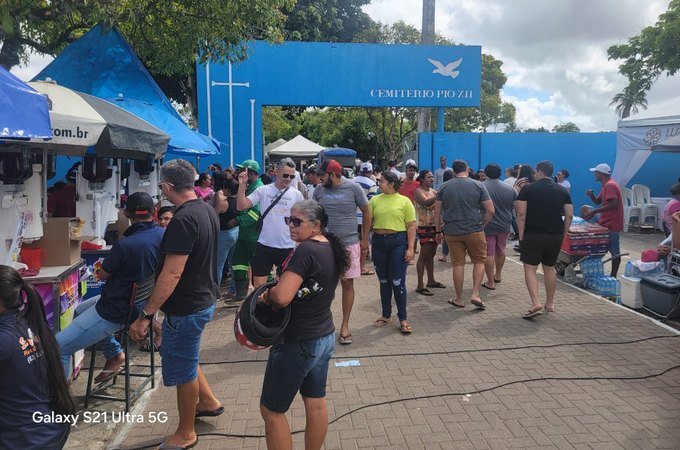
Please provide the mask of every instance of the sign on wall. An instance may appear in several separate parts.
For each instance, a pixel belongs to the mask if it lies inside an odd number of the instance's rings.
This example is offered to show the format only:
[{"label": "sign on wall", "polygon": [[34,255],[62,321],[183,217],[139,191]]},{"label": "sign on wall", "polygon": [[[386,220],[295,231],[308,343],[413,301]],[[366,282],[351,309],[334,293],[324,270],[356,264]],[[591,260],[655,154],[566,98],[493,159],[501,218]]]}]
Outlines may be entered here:
[{"label": "sign on wall", "polygon": [[238,63],[198,65],[197,69],[200,130],[229,145],[228,165],[250,158],[262,161],[262,140],[261,107],[269,105],[302,106],[390,107],[472,107],[480,105],[481,65],[481,46],[447,46],[319,43],[289,42],[279,45],[257,41],[251,43],[248,60]]}]

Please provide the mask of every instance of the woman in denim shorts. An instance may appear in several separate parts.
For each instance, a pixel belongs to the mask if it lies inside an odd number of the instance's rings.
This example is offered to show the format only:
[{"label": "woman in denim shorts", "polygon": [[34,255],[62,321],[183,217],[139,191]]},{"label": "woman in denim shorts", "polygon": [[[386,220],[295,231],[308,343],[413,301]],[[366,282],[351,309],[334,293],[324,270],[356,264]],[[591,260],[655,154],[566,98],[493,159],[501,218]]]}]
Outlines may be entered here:
[{"label": "woman in denim shorts", "polygon": [[323,208],[315,200],[305,200],[293,206],[290,217],[285,218],[290,230],[291,238],[299,244],[283,263],[278,284],[265,293],[261,300],[272,305],[275,310],[290,305],[292,309],[291,319],[282,339],[271,348],[264,379],[261,397],[261,413],[264,420],[268,448],[292,448],[292,438],[286,414],[298,390],[302,396],[306,413],[305,442],[307,449],[321,448],[325,439],[328,423],[327,405],[325,400],[328,365],[334,349],[334,328],[331,308],[339,278],[349,266],[349,261],[343,244],[338,237],[327,231],[328,217]]}]

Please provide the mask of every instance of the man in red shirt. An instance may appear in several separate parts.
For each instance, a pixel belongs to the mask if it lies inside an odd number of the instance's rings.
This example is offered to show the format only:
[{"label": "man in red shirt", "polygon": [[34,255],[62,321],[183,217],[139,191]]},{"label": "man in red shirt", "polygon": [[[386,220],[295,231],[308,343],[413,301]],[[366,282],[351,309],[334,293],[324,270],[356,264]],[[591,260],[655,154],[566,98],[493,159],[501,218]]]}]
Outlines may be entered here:
[{"label": "man in red shirt", "polygon": [[76,164],[67,172],[65,179],[65,183],[57,183],[48,195],[47,208],[49,217],[76,217],[76,203],[75,198],[77,193],[76,186]]},{"label": "man in red shirt", "polygon": [[415,178],[418,173],[418,169],[417,166],[413,160],[408,160],[406,166],[405,172],[405,176],[399,189],[399,194],[403,195],[409,198],[413,204],[415,203],[414,194],[415,190],[419,188],[420,184]]},{"label": "man in red shirt", "polygon": [[[620,255],[620,234],[623,230],[624,220],[624,206],[621,191],[617,183],[611,179],[611,169],[608,164],[602,163],[589,170],[595,174],[595,180],[602,184],[602,189],[596,198],[591,188],[586,191],[586,195],[597,205],[603,205],[597,208],[593,208],[583,215],[585,220],[591,219],[595,214],[599,213],[599,224],[609,229],[610,235],[610,252],[612,256]],[[611,276],[616,278],[620,263],[620,258],[613,258],[612,263]]]}]

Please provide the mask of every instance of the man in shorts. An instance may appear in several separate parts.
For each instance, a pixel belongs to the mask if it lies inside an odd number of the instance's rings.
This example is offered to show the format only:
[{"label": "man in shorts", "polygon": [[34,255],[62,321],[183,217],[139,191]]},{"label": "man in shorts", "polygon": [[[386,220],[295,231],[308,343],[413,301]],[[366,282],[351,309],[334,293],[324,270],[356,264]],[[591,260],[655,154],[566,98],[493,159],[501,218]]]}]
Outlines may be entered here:
[{"label": "man in shorts", "polygon": [[204,327],[212,318],[219,292],[217,284],[217,247],[219,232],[219,220],[214,208],[209,204],[197,198],[193,188],[196,173],[192,165],[185,160],[175,159],[162,164],[160,175],[160,187],[163,195],[178,208],[164,235],[161,246],[160,271],[155,286],[148,303],[140,312],[140,317],[130,326],[130,337],[137,341],[145,336],[148,326],[159,308],[166,314],[162,327],[162,371],[164,386],[177,386],[177,402],[179,413],[179,424],[177,430],[163,445],[168,448],[192,448],[198,441],[194,424],[195,417],[220,415],[225,411],[220,402],[214,395],[199,365],[200,340]]},{"label": "man in shorts", "polygon": [[275,182],[258,188],[246,197],[247,173],[238,174],[239,188],[237,195],[237,209],[241,211],[249,209],[255,205],[259,205],[262,224],[254,256],[251,262],[251,269],[253,277],[253,286],[256,288],[266,283],[273,266],[280,267],[295,246],[290,236],[289,226],[285,223],[284,219],[290,216],[290,212],[293,205],[304,200],[302,193],[291,184],[296,177],[295,163],[289,158],[285,158],[280,161],[276,171]]},{"label": "man in shorts", "polygon": [[[589,170],[595,174],[595,180],[602,184],[602,188],[598,196],[595,196],[592,189],[587,189],[586,194],[594,204],[602,206],[597,208],[593,208],[582,215],[585,220],[589,220],[599,213],[598,223],[609,230],[610,240],[610,252],[612,257],[620,255],[620,234],[623,230],[624,226],[624,206],[621,191],[617,183],[611,177],[611,169],[608,164],[602,163]],[[616,277],[619,269],[621,258],[616,257],[612,259],[611,276]]]},{"label": "man in shorts", "polygon": [[[350,266],[341,279],[342,293],[342,309],[343,315],[339,338],[340,344],[348,345],[353,342],[349,327],[349,319],[355,298],[354,279],[361,276],[361,267],[360,260],[365,256],[368,249],[368,236],[371,224],[371,214],[366,194],[360,185],[342,177],[342,166],[334,159],[323,163],[319,170],[322,183],[315,191],[313,197],[325,210],[329,218],[328,229],[339,237],[343,242],[350,257]],[[356,212],[358,207],[362,213],[362,236],[359,236],[356,224]]]},{"label": "man in shorts", "polygon": [[487,179],[483,182],[494,205],[495,214],[484,230],[487,244],[487,257],[485,265],[487,281],[481,286],[491,290],[497,289],[495,284],[502,282],[501,273],[506,259],[505,250],[512,222],[514,202],[517,198],[517,191],[511,186],[500,180],[501,170],[500,166],[494,162],[486,166],[484,172]]},{"label": "man in shorts", "polygon": [[[486,241],[483,229],[489,223],[495,212],[493,203],[483,183],[469,178],[468,166],[465,160],[455,160],[452,165],[454,177],[440,187],[435,204],[435,223],[437,235],[437,242],[441,243],[445,238],[448,245],[453,266],[453,278],[456,297],[448,302],[454,306],[463,308],[465,303],[462,297],[463,291],[465,261],[466,253],[470,256],[473,263],[473,289],[470,302],[479,309],[484,309],[485,305],[480,296],[480,288],[485,271],[486,251]],[[441,224],[443,220],[444,226],[442,231]]]},{"label": "man in shorts", "polygon": [[553,181],[553,164],[545,159],[536,165],[535,182],[524,186],[518,196],[516,203],[521,259],[524,268],[525,280],[533,306],[522,316],[528,319],[541,314],[543,307],[539,298],[537,268],[540,263],[543,269],[546,294],[545,311],[554,311],[554,296],[557,284],[555,267],[564,235],[569,229],[573,216],[573,207],[569,192]]}]

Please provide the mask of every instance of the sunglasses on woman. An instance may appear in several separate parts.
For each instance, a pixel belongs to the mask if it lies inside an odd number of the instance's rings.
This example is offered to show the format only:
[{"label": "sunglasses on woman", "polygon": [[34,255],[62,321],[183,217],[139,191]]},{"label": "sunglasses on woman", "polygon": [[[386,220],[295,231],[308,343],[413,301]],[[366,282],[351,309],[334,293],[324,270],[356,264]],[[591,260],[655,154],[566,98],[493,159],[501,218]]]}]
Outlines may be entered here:
[{"label": "sunglasses on woman", "polygon": [[297,228],[298,227],[304,222],[309,222],[309,220],[306,220],[302,219],[292,216],[288,217],[285,217],[284,220],[286,224],[286,225],[290,225],[292,223],[293,226]]}]

